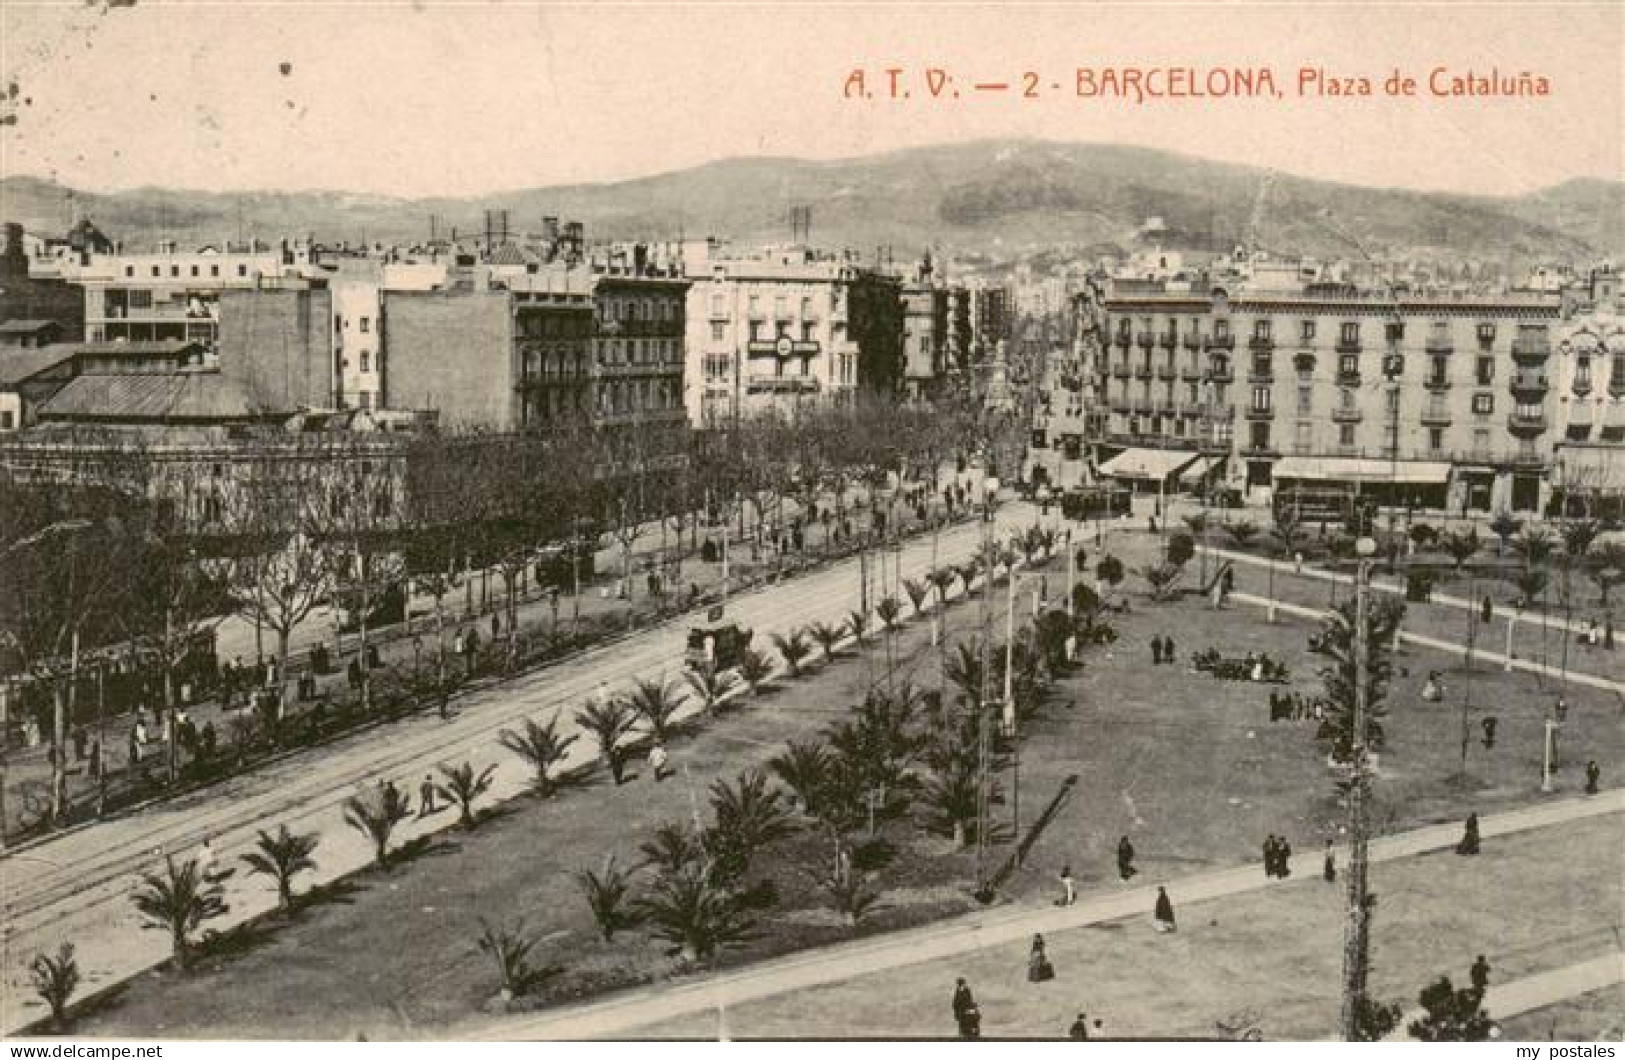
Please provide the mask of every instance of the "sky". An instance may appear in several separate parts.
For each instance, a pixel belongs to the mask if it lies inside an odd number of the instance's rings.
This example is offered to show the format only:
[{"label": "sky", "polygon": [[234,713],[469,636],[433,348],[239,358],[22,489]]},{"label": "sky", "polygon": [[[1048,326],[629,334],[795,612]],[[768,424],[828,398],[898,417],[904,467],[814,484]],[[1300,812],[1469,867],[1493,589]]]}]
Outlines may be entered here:
[{"label": "sky", "polygon": [[[1516,195],[1577,177],[1625,178],[1625,3],[1261,3],[863,4],[371,2],[2,1],[0,5],[0,78],[11,95],[0,131],[0,173],[37,175],[95,191],[153,185],[206,190],[327,189],[406,197],[459,196],[525,187],[634,178],[736,156],[844,157],[909,146],[1010,136],[1141,145],[1357,184]],[[1283,98],[1150,100],[1077,97],[1077,68],[1270,69]],[[1545,76],[1552,92],[1545,98],[1432,97],[1427,87],[1430,70]],[[1300,68],[1324,69],[1323,85],[1367,77],[1374,98],[1298,95]],[[945,69],[962,97],[929,99],[927,67]],[[885,99],[886,68],[904,68],[910,99]],[[1419,82],[1413,97],[1385,95],[1383,82],[1394,70]],[[876,99],[847,99],[842,91],[857,68]],[[971,90],[974,82],[1010,82],[1008,92]],[[1037,99],[1023,98],[1026,72],[1036,73]]]}]

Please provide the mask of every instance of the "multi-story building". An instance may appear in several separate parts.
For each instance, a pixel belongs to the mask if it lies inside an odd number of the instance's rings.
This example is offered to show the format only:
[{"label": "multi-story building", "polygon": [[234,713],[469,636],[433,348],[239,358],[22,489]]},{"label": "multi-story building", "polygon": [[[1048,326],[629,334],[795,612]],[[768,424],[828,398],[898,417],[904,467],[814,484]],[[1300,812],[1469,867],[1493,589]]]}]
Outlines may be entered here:
[{"label": "multi-story building", "polygon": [[688,416],[683,402],[687,300],[689,282],[676,267],[657,266],[648,260],[644,247],[632,247],[629,254],[613,254],[591,284],[595,321],[590,376],[594,425],[600,429],[635,428],[652,445],[672,445],[671,439],[659,439],[654,436],[684,434]]},{"label": "multi-story building", "polygon": [[[854,255],[826,256],[803,246],[776,248],[753,255],[734,255],[714,240],[685,247],[685,264],[693,282],[688,294],[687,353],[691,380],[686,402],[691,424],[701,427],[774,409],[789,410],[804,402],[849,400],[864,382],[887,387],[901,384],[903,372],[901,286],[897,280],[860,267]],[[859,361],[869,357],[871,366],[860,376]]]},{"label": "multi-story building", "polygon": [[1437,294],[1366,290],[1344,282],[1219,282],[1198,271],[1156,280],[1113,280],[1104,294],[1076,299],[1080,328],[1093,328],[1101,342],[1079,341],[1096,357],[1092,403],[1106,412],[1097,468],[1103,474],[1174,489],[1220,471],[1229,484],[1263,497],[1282,491],[1359,491],[1385,503],[1457,510],[1543,510],[1550,501],[1559,409],[1552,395],[1553,342],[1563,314],[1559,297],[1546,293]]},{"label": "multi-story building", "polygon": [[77,286],[55,276],[31,276],[29,256],[25,250],[25,234],[20,224],[6,223],[4,249],[0,254],[0,322],[26,322],[30,325],[48,322],[56,326],[58,339],[76,341],[84,336],[86,301],[84,292]]},{"label": "multi-story building", "polygon": [[1553,433],[1556,438],[1552,478],[1562,509],[1573,515],[1625,515],[1625,296],[1617,270],[1606,266],[1594,270],[1566,293],[1567,318],[1556,331],[1550,372],[1552,388],[1557,397]]}]

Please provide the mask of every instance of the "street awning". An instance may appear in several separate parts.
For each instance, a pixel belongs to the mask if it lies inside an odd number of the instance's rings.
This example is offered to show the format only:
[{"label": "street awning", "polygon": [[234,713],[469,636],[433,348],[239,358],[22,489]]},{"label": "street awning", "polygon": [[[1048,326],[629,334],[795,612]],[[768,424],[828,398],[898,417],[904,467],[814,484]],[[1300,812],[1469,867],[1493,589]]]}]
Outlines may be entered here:
[{"label": "street awning", "polygon": [[1224,456],[1214,457],[1203,456],[1180,473],[1179,480],[1182,484],[1195,485],[1216,474],[1221,470],[1226,460]]},{"label": "street awning", "polygon": [[1131,449],[1126,450],[1102,464],[1099,469],[1100,474],[1117,478],[1162,480],[1198,458],[1198,454],[1190,451],[1153,449]]},{"label": "street awning", "polygon": [[1618,445],[1599,445],[1595,446],[1564,446],[1554,453],[1552,477],[1553,485],[1562,487],[1600,489],[1606,492],[1625,490],[1625,449]]},{"label": "street awning", "polygon": [[1444,484],[1448,481],[1451,465],[1441,461],[1392,461],[1373,458],[1329,457],[1283,457],[1271,469],[1272,478],[1277,481],[1282,480],[1424,484]]}]

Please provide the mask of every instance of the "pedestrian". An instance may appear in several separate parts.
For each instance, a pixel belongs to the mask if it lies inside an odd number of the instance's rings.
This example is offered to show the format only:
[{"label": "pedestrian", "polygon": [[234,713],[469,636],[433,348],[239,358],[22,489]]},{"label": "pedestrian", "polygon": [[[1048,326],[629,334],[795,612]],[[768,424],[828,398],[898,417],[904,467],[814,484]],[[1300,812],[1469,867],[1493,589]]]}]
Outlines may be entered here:
[{"label": "pedestrian", "polygon": [[1442,697],[1442,687],[1440,683],[1438,671],[1429,671],[1420,696],[1425,702],[1435,703],[1440,701]]},{"label": "pedestrian", "polygon": [[1303,559],[1303,555],[1301,551],[1294,552],[1294,574],[1302,574]]},{"label": "pedestrian", "polygon": [[648,762],[652,773],[653,779],[657,782],[663,781],[668,773],[668,766],[669,756],[661,743],[656,742],[648,754]]},{"label": "pedestrian", "polygon": [[1159,886],[1154,909],[1155,928],[1160,933],[1172,933],[1176,931],[1176,925],[1173,907],[1164,887]]},{"label": "pedestrian", "polygon": [[1594,760],[1589,760],[1585,767],[1586,784],[1584,791],[1586,795],[1595,795],[1599,792],[1600,768]]},{"label": "pedestrian", "polygon": [[1028,961],[1028,981],[1036,983],[1052,980],[1055,976],[1054,970],[1052,965],[1047,957],[1044,940],[1041,934],[1035,934],[1031,944]]},{"label": "pedestrian", "polygon": [[1175,643],[1172,637],[1165,637],[1163,643],[1163,661],[1167,664],[1173,664],[1175,661]]},{"label": "pedestrian", "polygon": [[956,987],[953,995],[952,1006],[955,1021],[961,1038],[971,1039],[979,1036],[980,1013],[972,992],[963,977],[957,979]]},{"label": "pedestrian", "polygon": [[1153,665],[1160,665],[1163,657],[1163,642],[1160,635],[1154,635],[1150,644],[1153,657]]},{"label": "pedestrian", "polygon": [[1068,906],[1076,903],[1076,889],[1069,862],[1063,866],[1059,878],[1062,890],[1062,896],[1059,905]]},{"label": "pedestrian", "polygon": [[1153,515],[1148,517],[1148,529],[1150,534],[1155,535],[1158,533],[1158,526],[1155,515]]},{"label": "pedestrian", "polygon": [[359,689],[362,679],[362,672],[360,662],[358,658],[352,658],[348,664],[347,669],[347,680],[350,687],[353,690]]},{"label": "pedestrian", "polygon": [[1491,969],[1489,963],[1483,954],[1479,954],[1470,969],[1470,980],[1474,991],[1482,997],[1487,989]]},{"label": "pedestrian", "polygon": [[211,880],[215,862],[215,853],[210,839],[206,837],[201,843],[198,853],[194,858],[200,878],[206,881]]},{"label": "pedestrian", "polygon": [[1076,1019],[1069,1029],[1068,1036],[1070,1040],[1088,1040],[1090,1036],[1087,1018],[1085,1013],[1079,1012]]},{"label": "pedestrian", "polygon": [[76,726],[72,735],[75,759],[77,763],[85,760],[88,736],[83,726]]},{"label": "pedestrian", "polygon": [[420,804],[418,814],[420,818],[436,813],[436,788],[431,775],[426,775],[420,785]]},{"label": "pedestrian", "polygon": [[1465,820],[1463,836],[1456,848],[1457,855],[1470,856],[1479,854],[1480,846],[1479,822],[1475,811]]},{"label": "pedestrian", "polygon": [[1332,840],[1326,840],[1323,862],[1323,879],[1328,883],[1335,883],[1337,876],[1335,857]]},{"label": "pedestrian", "polygon": [[1493,615],[1494,611],[1492,599],[1488,593],[1483,596],[1481,608],[1481,619],[1483,623],[1488,624],[1493,620]]},{"label": "pedestrian", "polygon": [[1276,875],[1277,854],[1278,850],[1276,837],[1272,832],[1264,841],[1262,846],[1263,864],[1266,876],[1272,878]]},{"label": "pedestrian", "polygon": [[1290,864],[1290,859],[1292,852],[1289,841],[1284,837],[1279,837],[1277,841],[1276,858],[1276,875],[1283,879],[1290,877],[1291,873]]},{"label": "pedestrian", "polygon": [[1480,725],[1483,734],[1482,745],[1487,750],[1493,749],[1495,745],[1498,720],[1493,715],[1481,720]]},{"label": "pedestrian", "polygon": [[1117,849],[1117,865],[1121,880],[1126,881],[1135,875],[1137,871],[1134,867],[1135,850],[1128,836],[1124,835],[1120,839]]},{"label": "pedestrian", "polygon": [[502,626],[499,613],[493,612],[491,619],[491,634],[493,643],[500,638]]}]

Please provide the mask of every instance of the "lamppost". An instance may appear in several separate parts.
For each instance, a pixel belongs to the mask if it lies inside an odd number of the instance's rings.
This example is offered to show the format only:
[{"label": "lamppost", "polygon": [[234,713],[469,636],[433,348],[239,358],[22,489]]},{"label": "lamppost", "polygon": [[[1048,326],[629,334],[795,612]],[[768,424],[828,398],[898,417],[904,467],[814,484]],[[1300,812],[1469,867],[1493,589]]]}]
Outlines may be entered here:
[{"label": "lamppost", "polygon": [[982,509],[983,588],[980,604],[980,688],[976,703],[978,742],[978,798],[976,848],[976,894],[980,900],[990,901],[992,896],[987,871],[991,755],[988,710],[991,693],[991,626],[990,597],[993,567],[996,557],[994,517],[999,481],[996,477],[984,476],[980,484]]},{"label": "lamppost", "polygon": [[1368,891],[1368,863],[1366,811],[1369,649],[1369,609],[1371,558],[1377,547],[1370,537],[1361,537],[1355,545],[1359,559],[1355,590],[1354,663],[1355,672],[1350,761],[1349,810],[1350,851],[1347,921],[1345,927],[1343,962],[1343,992],[1340,1023],[1344,1040],[1358,1041],[1358,1024],[1365,1005],[1369,955],[1370,909]]},{"label": "lamppost", "polygon": [[[1041,573],[1021,573],[1010,571],[1007,582],[1007,600],[1005,658],[1001,709],[1003,730],[1012,747],[1012,796],[1013,822],[1017,843],[1017,865],[1020,866],[1020,751],[1017,714],[1014,697],[1013,676],[1015,638],[1014,621],[1014,605],[1020,582],[1024,580],[1037,580],[1045,578]],[[1034,594],[1034,609],[1038,608],[1043,590],[1041,581],[1040,587]]]}]

